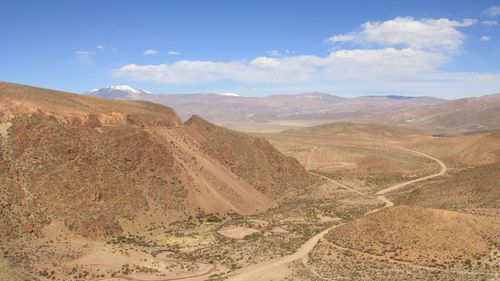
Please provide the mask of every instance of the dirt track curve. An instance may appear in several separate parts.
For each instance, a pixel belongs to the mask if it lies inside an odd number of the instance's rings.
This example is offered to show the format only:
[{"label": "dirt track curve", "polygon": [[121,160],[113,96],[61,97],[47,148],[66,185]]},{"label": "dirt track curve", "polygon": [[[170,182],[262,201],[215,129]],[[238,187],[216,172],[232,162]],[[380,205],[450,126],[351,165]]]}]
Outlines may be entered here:
[{"label": "dirt track curve", "polygon": [[[307,265],[307,260],[308,254],[322,237],[328,232],[345,224],[345,222],[331,227],[317,234],[304,243],[296,252],[290,255],[282,257],[278,259],[265,262],[247,267],[239,271],[228,279],[230,281],[245,281],[270,280],[265,276],[274,276],[276,268],[295,261],[301,259],[308,269],[310,269]],[[398,146],[394,146],[394,147],[420,155],[432,160],[438,163],[440,167],[440,171],[437,173],[406,182],[400,183],[382,190],[375,194],[376,198],[384,202],[386,204],[381,208],[369,211],[364,215],[372,214],[385,208],[393,206],[393,202],[383,195],[387,193],[411,184],[429,179],[443,175],[447,170],[447,168],[443,161],[421,152]],[[370,195],[362,193],[358,191],[343,185],[329,178],[319,174],[312,173],[335,184],[343,188],[351,191],[363,196],[374,197]],[[310,164],[310,157],[308,157],[307,166]],[[313,147],[311,150],[311,154],[317,148]],[[313,271],[313,274],[317,275],[318,274]]]},{"label": "dirt track curve", "polygon": [[188,280],[206,276],[212,273],[216,270],[215,264],[203,261],[196,261],[173,259],[161,256],[166,252],[170,252],[170,250],[159,250],[152,253],[153,256],[159,260],[165,262],[185,263],[194,264],[200,264],[208,267],[207,269],[197,272],[190,272],[187,274],[179,276],[167,277],[163,277],[151,276],[138,278],[130,276],[120,274],[115,276],[111,278],[99,279],[101,281],[111,280],[115,281],[119,280],[136,281],[167,281],[184,280]]}]

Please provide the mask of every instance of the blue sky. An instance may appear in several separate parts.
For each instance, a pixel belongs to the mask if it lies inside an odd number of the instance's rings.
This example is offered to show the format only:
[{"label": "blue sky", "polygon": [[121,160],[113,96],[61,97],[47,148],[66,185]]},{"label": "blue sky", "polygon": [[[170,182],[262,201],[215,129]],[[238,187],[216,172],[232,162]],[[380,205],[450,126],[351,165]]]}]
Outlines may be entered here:
[{"label": "blue sky", "polygon": [[22,83],[76,92],[81,92],[108,85],[124,84],[160,93],[228,92],[246,95],[258,95],[320,91],[346,96],[398,94],[403,95],[431,95],[446,98],[455,98],[500,92],[500,1],[276,1],[13,1],[1,0],[0,5],[0,80]]}]

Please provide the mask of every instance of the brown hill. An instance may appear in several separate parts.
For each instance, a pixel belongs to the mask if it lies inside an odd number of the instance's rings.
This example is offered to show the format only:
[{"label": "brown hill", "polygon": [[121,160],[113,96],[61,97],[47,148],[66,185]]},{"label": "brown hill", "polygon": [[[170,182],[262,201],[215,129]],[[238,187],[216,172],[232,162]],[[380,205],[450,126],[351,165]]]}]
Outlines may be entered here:
[{"label": "brown hill", "polygon": [[420,151],[424,151],[442,159],[447,162],[449,166],[454,167],[447,176],[415,185],[409,187],[398,195],[398,199],[401,203],[421,206],[461,210],[465,209],[469,210],[473,209],[496,208],[500,205],[500,131],[472,135],[452,137],[430,138],[413,143],[411,147]]},{"label": "brown hill", "polygon": [[[398,194],[398,202],[404,204],[457,210],[495,208],[500,206],[500,131],[461,136],[445,137],[438,137],[426,136],[406,128],[384,125],[345,123],[333,123],[314,127],[285,131],[279,135],[295,137],[302,136],[307,139],[324,140],[331,144],[335,142],[354,142],[371,146],[379,143],[385,146],[393,144],[424,152],[439,158],[446,162],[450,168],[450,172],[446,176],[410,186]],[[386,174],[390,171],[396,172],[405,167],[404,162],[398,161],[384,161],[381,157],[386,154],[379,151],[377,155],[369,157],[370,153],[363,150],[364,158],[356,161],[356,171],[365,173],[376,171],[378,175]],[[337,171],[334,175],[338,176],[341,172]],[[432,167],[429,162],[424,165]],[[327,153],[323,152],[318,154],[324,155]]]},{"label": "brown hill", "polygon": [[193,137],[200,143],[206,152],[220,161],[231,169],[231,171],[240,176],[261,191],[272,198],[276,198],[285,193],[304,187],[304,183],[312,183],[314,179],[311,174],[304,170],[296,159],[289,157],[283,157],[269,142],[262,138],[251,137],[245,134],[223,128],[212,124],[195,115],[185,123]]},{"label": "brown hill", "polygon": [[426,152],[439,157],[449,163],[456,163],[462,165],[474,166],[492,164],[500,162],[500,131],[490,132],[464,136],[444,137],[426,137],[426,138],[413,141],[410,146],[417,150]]},{"label": "brown hill", "polygon": [[373,124],[366,124],[346,122],[335,122],[322,125],[297,129],[293,129],[282,132],[281,134],[290,135],[313,134],[317,136],[324,136],[340,138],[350,138],[355,140],[370,139],[385,139],[402,140],[411,138],[422,135],[419,131],[393,126]]},{"label": "brown hill", "polygon": [[[120,219],[134,219],[136,215],[156,211],[169,215],[198,211],[252,213],[269,207],[272,203],[268,195],[280,197],[290,188],[299,188],[312,181],[297,162],[283,156],[265,141],[220,128],[198,118],[184,126],[173,110],[167,107],[148,102],[132,101],[114,101],[7,83],[0,83],[0,235],[16,236],[22,233],[36,233],[43,225],[61,218],[70,229],[89,236],[115,234],[121,232]],[[232,153],[247,152],[246,157],[236,157],[232,167],[217,147],[223,147]],[[259,165],[263,165],[267,176],[260,181]],[[203,144],[198,137],[205,135],[209,141]],[[217,131],[215,135],[206,135],[209,130]],[[246,167],[253,172],[245,175]]]},{"label": "brown hill", "polygon": [[450,265],[468,263],[466,259],[477,261],[495,263],[488,257],[499,242],[500,225],[498,219],[476,216],[457,212],[416,207],[399,206],[389,208],[333,230],[326,235],[326,239],[340,246],[403,261],[414,262],[422,265],[435,266],[436,261]]},{"label": "brown hill", "polygon": [[175,112],[171,108],[149,102],[139,101],[115,101],[49,90],[44,90],[39,88],[9,83],[0,82],[0,107],[1,113],[0,118],[7,119],[13,115],[27,115],[52,116],[62,123],[87,127],[93,127],[119,125],[159,126],[176,127],[182,123]]},{"label": "brown hill", "polygon": [[426,182],[412,189],[407,193],[403,193],[399,195],[398,202],[402,204],[415,205],[428,207],[452,209],[458,210],[465,209],[490,208],[498,208],[500,205],[500,164],[496,163],[462,170],[454,172],[448,177],[444,179]]},{"label": "brown hill", "polygon": [[453,135],[496,130],[500,129],[500,95],[491,95],[479,98],[466,98],[450,102],[404,109],[394,112],[390,112],[371,120],[372,121],[422,130],[429,133],[443,135]]}]

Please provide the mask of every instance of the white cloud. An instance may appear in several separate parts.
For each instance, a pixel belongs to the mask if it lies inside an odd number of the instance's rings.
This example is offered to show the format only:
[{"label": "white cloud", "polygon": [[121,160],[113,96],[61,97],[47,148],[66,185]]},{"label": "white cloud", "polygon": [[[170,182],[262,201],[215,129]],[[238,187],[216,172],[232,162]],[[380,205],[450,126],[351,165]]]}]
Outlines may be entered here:
[{"label": "white cloud", "polygon": [[78,60],[82,63],[88,63],[92,62],[92,57],[94,54],[93,52],[80,50],[80,51],[75,52],[76,55]]},{"label": "white cloud", "polygon": [[496,82],[500,81],[500,74],[476,74],[474,75],[469,75],[462,78],[463,80],[474,81],[496,81]]},{"label": "white cloud", "polygon": [[115,48],[111,48],[101,44],[97,44],[99,45],[96,45],[95,50],[99,53],[117,53],[118,50]]},{"label": "white cloud", "polygon": [[158,53],[159,52],[153,49],[148,49],[144,51],[143,54],[146,55],[157,55]]},{"label": "white cloud", "polygon": [[281,53],[277,50],[272,50],[265,52],[271,57],[280,57],[281,55]]},{"label": "white cloud", "polygon": [[384,48],[385,49],[366,50],[362,49],[350,50],[338,50],[324,57],[309,55],[292,56],[283,58],[257,57],[249,61],[214,62],[210,61],[178,61],[172,64],[144,65],[128,64],[112,72],[115,77],[123,77],[134,80],[171,84],[188,84],[213,82],[223,80],[230,80],[248,83],[294,83],[351,79],[392,79],[399,78],[405,75],[413,75],[424,72],[431,71],[446,62],[447,58],[442,54],[409,48],[402,49]]},{"label": "white cloud", "polygon": [[266,51],[267,56],[272,57],[276,57],[289,56],[294,54],[296,52],[287,49],[283,51],[279,51],[279,50],[274,49],[272,50]]},{"label": "white cloud", "polygon": [[479,39],[482,41],[489,41],[493,38],[492,37],[484,35]]},{"label": "white cloud", "polygon": [[330,54],[330,63],[327,68],[327,77],[336,77],[340,80],[356,80],[360,81],[373,80],[378,80],[391,81],[403,79],[412,79],[426,73],[433,72],[434,70],[448,61],[448,57],[439,53],[410,48],[398,49],[390,48],[367,50],[363,49],[353,50],[340,50]]},{"label": "white cloud", "polygon": [[76,54],[80,56],[89,56],[93,54],[93,52],[85,51],[77,51]]},{"label": "white cloud", "polygon": [[500,15],[500,6],[492,6],[488,8],[483,12],[487,15],[491,17],[496,17],[494,16]]},{"label": "white cloud", "polygon": [[465,19],[462,21],[456,21],[443,18],[439,19],[422,19],[418,20],[411,17],[398,17],[394,19],[382,22],[367,22],[360,26],[360,30],[349,34],[336,35],[328,39],[332,43],[345,42],[349,41],[361,44],[397,47],[402,46],[417,49],[431,49],[456,50],[462,43],[465,35],[456,28],[461,27],[466,27],[474,24],[478,21],[471,19]]},{"label": "white cloud", "polygon": [[419,20],[408,17],[396,17],[398,18],[382,22],[365,22],[358,31],[347,34],[333,36],[328,40],[335,43],[352,41],[372,48],[343,49],[332,51],[328,56],[304,55],[291,55],[284,57],[276,50],[269,51],[269,57],[257,57],[250,60],[224,61],[197,61],[183,60],[168,64],[146,65],[129,64],[113,71],[113,76],[143,81],[152,81],[157,83],[174,84],[186,84],[205,83],[226,80],[248,83],[296,83],[370,79],[376,79],[391,80],[408,78],[412,79],[420,74],[436,71],[439,67],[447,63],[463,42],[465,35],[457,29],[475,24],[476,20],[466,19],[459,21],[444,19],[423,19]]},{"label": "white cloud", "polygon": [[498,24],[499,23],[495,20],[485,20],[481,22],[481,24],[489,26],[497,26]]},{"label": "white cloud", "polygon": [[117,49],[113,48],[109,48],[101,44],[96,44],[95,48],[91,48],[91,51],[83,50],[76,51],[75,54],[79,62],[86,64],[91,63],[93,62],[94,58],[95,58],[104,54],[113,53],[113,54],[117,52]]},{"label": "white cloud", "polygon": [[168,51],[167,54],[171,56],[175,56],[180,55],[180,52],[172,50]]},{"label": "white cloud", "polygon": [[356,37],[353,35],[336,35],[332,37],[327,40],[332,43],[343,42],[351,41],[355,40]]}]

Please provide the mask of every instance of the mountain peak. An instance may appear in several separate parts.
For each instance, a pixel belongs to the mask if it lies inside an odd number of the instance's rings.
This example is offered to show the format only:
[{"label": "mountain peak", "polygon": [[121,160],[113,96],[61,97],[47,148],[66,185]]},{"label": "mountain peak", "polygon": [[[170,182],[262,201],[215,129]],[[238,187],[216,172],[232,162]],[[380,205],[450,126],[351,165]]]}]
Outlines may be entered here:
[{"label": "mountain peak", "polygon": [[106,88],[114,90],[126,91],[128,92],[139,93],[140,91],[133,88],[127,85],[119,85],[117,86],[110,86],[106,87]]},{"label": "mountain peak", "polygon": [[314,99],[341,99],[340,97],[326,93],[318,92],[306,92],[308,93],[303,93],[296,95],[298,97]]},{"label": "mountain peak", "polygon": [[94,89],[90,91],[85,93],[86,94],[99,97],[113,99],[132,99],[136,100],[139,99],[144,99],[144,95],[152,94],[150,92],[142,89],[136,89],[127,85],[117,85],[115,86],[109,86],[99,89]]},{"label": "mountain peak", "polygon": [[224,96],[239,97],[240,97],[240,95],[235,93],[227,92],[223,93],[220,93],[220,95]]}]

